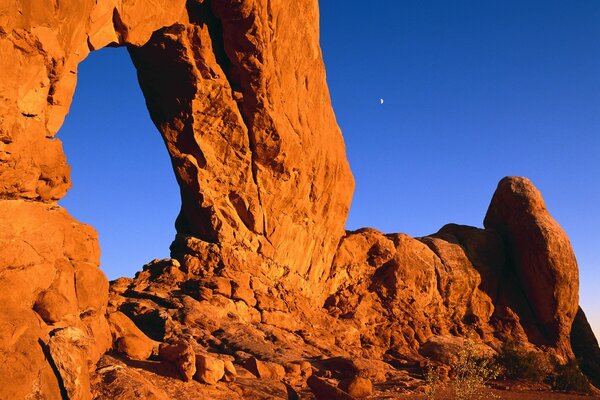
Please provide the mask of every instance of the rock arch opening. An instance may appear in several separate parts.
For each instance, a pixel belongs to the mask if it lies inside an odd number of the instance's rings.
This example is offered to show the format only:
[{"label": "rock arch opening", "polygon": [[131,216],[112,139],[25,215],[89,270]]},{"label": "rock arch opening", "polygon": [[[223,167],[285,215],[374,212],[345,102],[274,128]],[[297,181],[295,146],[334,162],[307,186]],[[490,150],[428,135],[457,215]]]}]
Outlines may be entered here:
[{"label": "rock arch opening", "polygon": [[61,140],[71,168],[72,188],[60,202],[75,218],[92,226],[98,231],[101,249],[101,267],[110,280],[121,276],[131,276],[152,258],[165,258],[169,256],[169,246],[175,235],[174,223],[180,204],[178,189],[172,170],[171,164],[162,139],[149,117],[144,98],[139,88],[135,69],[125,48],[106,48],[90,54],[78,67],[78,82],[70,111],[57,136]]}]

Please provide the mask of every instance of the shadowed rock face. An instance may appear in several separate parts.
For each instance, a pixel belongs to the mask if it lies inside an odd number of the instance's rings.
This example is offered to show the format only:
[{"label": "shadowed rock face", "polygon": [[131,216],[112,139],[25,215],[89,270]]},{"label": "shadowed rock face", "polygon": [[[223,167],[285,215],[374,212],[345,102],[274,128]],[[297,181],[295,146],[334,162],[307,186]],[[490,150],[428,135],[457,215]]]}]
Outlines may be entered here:
[{"label": "shadowed rock face", "polygon": [[[538,191],[524,178],[506,178],[500,183],[485,220],[486,230],[449,224],[435,234],[421,239],[367,229],[346,233],[343,229],[353,189],[353,181],[330,103],[319,45],[317,1],[271,2],[264,0],[147,0],[52,2],[25,0],[0,6],[0,207],[0,288],[0,325],[0,398],[132,398],[143,392],[147,398],[260,398],[268,394],[290,399],[307,390],[306,380],[313,372],[345,380],[399,381],[412,386],[415,380],[393,366],[414,365],[422,360],[421,346],[456,341],[453,337],[472,333],[494,349],[507,338],[529,343],[565,359],[573,358],[569,336],[577,308],[577,265],[566,235],[548,213]],[[110,286],[99,268],[98,238],[93,228],[76,221],[56,203],[70,187],[69,169],[56,134],[69,108],[76,82],[77,66],[91,51],[108,46],[128,45],[151,116],[165,141],[181,191],[182,205],[176,224],[178,234],[171,246],[172,259],[151,262],[133,279],[119,279]],[[228,389],[218,390],[190,382],[186,392],[173,382],[178,378],[165,365],[181,368],[178,356],[167,360],[154,341],[182,344],[187,365],[207,366],[197,360],[219,360]],[[242,366],[260,365],[270,379],[252,380]],[[113,347],[121,359],[104,353]],[[588,331],[573,326],[574,336]]]},{"label": "shadowed rock face", "polygon": [[572,349],[576,357],[583,372],[589,377],[591,382],[597,387],[600,387],[600,350],[597,339],[594,334],[585,314],[581,308],[579,308],[572,326],[571,333],[571,341]]}]

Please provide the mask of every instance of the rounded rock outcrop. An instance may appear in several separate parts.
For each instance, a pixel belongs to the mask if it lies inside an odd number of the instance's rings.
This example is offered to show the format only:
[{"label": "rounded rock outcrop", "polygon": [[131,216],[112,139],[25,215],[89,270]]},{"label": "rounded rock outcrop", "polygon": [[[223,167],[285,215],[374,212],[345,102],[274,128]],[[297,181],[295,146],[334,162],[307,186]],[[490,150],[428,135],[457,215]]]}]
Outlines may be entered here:
[{"label": "rounded rock outcrop", "polygon": [[541,327],[538,337],[530,338],[539,345],[548,345],[558,348],[566,360],[573,357],[569,339],[572,324],[578,310],[579,296],[579,276],[577,261],[568,237],[562,228],[551,216],[540,193],[530,180],[520,177],[506,177],[500,181],[493,197],[484,221],[484,226],[501,234],[507,243],[513,267],[537,322]]}]

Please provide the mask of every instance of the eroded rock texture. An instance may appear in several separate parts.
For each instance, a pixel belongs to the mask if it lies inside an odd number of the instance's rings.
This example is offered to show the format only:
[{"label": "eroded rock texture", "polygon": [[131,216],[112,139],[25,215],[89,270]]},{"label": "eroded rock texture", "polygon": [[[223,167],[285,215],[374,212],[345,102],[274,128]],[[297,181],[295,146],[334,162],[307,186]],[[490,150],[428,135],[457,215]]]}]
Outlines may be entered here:
[{"label": "eroded rock texture", "polygon": [[0,299],[2,306],[0,310],[0,399],[59,398],[60,391],[74,393],[76,382],[81,382],[82,392],[71,398],[89,398],[88,369],[93,369],[100,357],[111,345],[110,331],[105,316],[108,294],[108,283],[103,273],[98,269],[99,255],[96,232],[90,227],[77,222],[63,209],[54,205],[20,200],[1,200],[0,205],[0,284]]},{"label": "eroded rock texture", "polygon": [[[549,215],[538,190],[525,178],[509,177],[501,181],[486,215],[498,215],[506,203],[511,206],[510,219],[497,218],[498,224],[537,222],[516,237],[499,228],[482,229],[452,224],[427,237],[414,238],[405,234],[386,234],[368,228],[346,234],[339,245],[328,276],[317,293],[326,294],[322,306],[317,306],[297,288],[248,267],[262,261],[262,257],[239,259],[235,251],[188,236],[178,236],[172,247],[173,259],[153,261],[133,279],[121,279],[112,283],[109,311],[125,313],[153,339],[164,342],[182,340],[194,347],[195,352],[232,356],[235,368],[248,370],[258,378],[283,380],[299,394],[311,390],[316,397],[337,395],[349,381],[364,379],[375,386],[378,395],[387,396],[384,387],[391,384],[414,390],[420,386],[408,372],[418,371],[427,359],[447,365],[463,346],[465,336],[474,339],[481,354],[493,355],[508,341],[520,343],[530,349],[545,352],[563,363],[574,359],[574,354],[587,355],[582,366],[594,377],[596,343],[580,314],[573,325],[577,303],[577,287],[567,288],[561,284],[568,281],[577,286],[577,266],[564,232]],[[530,248],[535,245],[540,249],[536,258],[540,284],[548,288],[546,306],[555,308],[556,317],[547,323],[539,317],[535,302],[541,299],[532,296],[522,269],[535,267],[521,262],[515,255],[522,248]],[[299,365],[308,362],[311,373],[320,376],[308,382]],[[542,279],[546,275],[559,277],[549,282]],[[544,226],[544,236],[539,236],[539,226]],[[505,203],[497,203],[503,196]]]},{"label": "eroded rock texture", "polygon": [[4,1],[0,3],[0,68],[2,75],[0,82],[0,234],[0,276],[2,312],[0,333],[1,359],[0,398],[12,399],[33,398],[90,398],[89,374],[102,354],[111,347],[111,337],[105,315],[108,285],[106,278],[99,269],[99,250],[96,233],[92,228],[76,221],[55,203],[70,187],[69,169],[59,140],[54,137],[68,111],[76,82],[77,65],[92,50],[111,44],[143,45],[155,30],[173,23],[184,11],[185,2],[126,2],[91,0],[65,3],[28,1]]},{"label": "eroded rock texture", "polygon": [[[345,156],[343,141],[331,109],[318,42],[318,11],[314,2],[286,2],[276,5],[265,2],[212,1],[187,4],[189,19],[157,31],[143,47],[130,49],[152,118],[165,139],[181,189],[182,207],[177,222],[178,233],[228,247],[241,258],[259,255],[286,268],[284,272],[268,267],[264,272],[299,288],[318,302],[314,287],[326,276],[343,229],[353,189],[353,182]],[[284,45],[296,41],[297,46]]]},{"label": "eroded rock texture", "polygon": [[[318,11],[316,2],[289,2],[273,5],[264,1],[96,1],[90,0],[73,3],[3,2],[0,11],[1,80],[0,85],[0,193],[4,224],[22,223],[20,230],[11,225],[1,231],[7,240],[41,256],[33,260],[19,256],[21,247],[3,247],[3,283],[17,289],[9,295],[20,302],[4,319],[11,337],[6,354],[27,366],[31,354],[14,347],[25,330],[31,349],[49,344],[49,337],[65,327],[77,327],[97,315],[93,328],[103,332],[86,332],[100,346],[87,360],[91,367],[110,344],[104,312],[107,282],[98,268],[97,240],[91,228],[78,224],[55,204],[70,187],[69,170],[59,140],[54,137],[67,113],[75,87],[77,66],[89,52],[110,45],[128,45],[137,69],[151,115],[164,138],[182,191],[182,210],[177,222],[180,243],[197,242],[214,250],[219,259],[233,258],[228,274],[245,273],[247,283],[260,270],[269,285],[276,279],[309,295],[315,291],[310,288],[326,275],[342,231],[354,185],[345,156],[343,141],[331,109],[318,42]],[[37,391],[39,370],[49,370],[41,347],[36,356],[40,361],[23,374],[27,376],[19,390]],[[87,375],[86,367],[75,373],[63,360],[53,360],[59,373],[51,384],[79,398],[66,387],[73,374]],[[186,269],[197,270],[205,257],[182,245],[176,248],[190,252],[180,255]],[[64,337],[51,348],[81,348],[84,338],[73,339],[73,347]],[[249,289],[242,285],[233,289],[236,296],[251,296]],[[36,276],[27,287],[11,285],[13,281],[26,282],[31,274]],[[68,352],[45,351],[50,360]],[[63,254],[72,246],[78,250],[74,256]],[[48,225],[50,236],[37,229]],[[84,227],[71,234],[74,225]],[[61,238],[69,232],[70,242]],[[88,263],[80,266],[78,256]],[[35,208],[34,214],[21,208]],[[28,327],[40,325],[39,332]]]},{"label": "eroded rock texture", "polygon": [[[228,398],[312,398],[324,390],[345,397],[353,381],[377,392],[382,382],[415,389],[419,384],[414,375],[426,354],[445,354],[439,350],[468,334],[476,336],[482,347],[492,352],[506,339],[521,341],[566,361],[583,349],[597,349],[580,315],[570,330],[577,311],[577,265],[566,235],[547,212],[540,195],[528,180],[508,177],[500,183],[485,220],[486,230],[449,224],[432,236],[417,238],[367,229],[346,233],[343,229],[354,185],[345,155],[344,145],[331,108],[318,41],[318,1],[274,2],[263,0],[83,0],[75,2],[21,1],[0,4],[0,288],[0,327],[0,399],[37,399]],[[119,279],[110,286],[99,268],[99,250],[95,230],[76,221],[56,203],[70,187],[69,169],[56,134],[69,108],[76,82],[77,66],[90,51],[109,46],[128,46],[151,116],[164,139],[181,191],[182,205],[170,259],[151,262],[133,279]],[[585,347],[570,346],[577,334],[585,338]],[[598,364],[588,360],[588,371]]]},{"label": "eroded rock texture", "polygon": [[505,178],[499,183],[484,222],[485,227],[501,234],[509,245],[509,256],[535,318],[540,326],[540,337],[536,341],[559,348],[565,356],[572,355],[568,338],[578,308],[579,292],[578,265],[568,237],[546,209],[545,204],[540,193],[526,178]]},{"label": "eroded rock texture", "polygon": [[330,281],[332,295],[325,304],[329,311],[355,320],[364,340],[375,349],[405,353],[407,348],[416,349],[434,335],[466,336],[471,329],[491,344],[495,341],[517,340],[550,349],[565,360],[574,358],[569,341],[571,327],[578,307],[578,267],[567,236],[546,209],[542,197],[529,180],[510,176],[500,182],[490,205],[485,221],[486,229],[455,225],[447,225],[434,235],[416,239],[403,234],[386,235],[370,229],[350,233],[344,238],[336,255]]},{"label": "eroded rock texture", "polygon": [[591,382],[597,387],[600,387],[600,349],[597,338],[595,336],[583,310],[579,308],[572,326],[571,335],[571,341],[572,349],[576,357],[583,372],[589,377]]}]

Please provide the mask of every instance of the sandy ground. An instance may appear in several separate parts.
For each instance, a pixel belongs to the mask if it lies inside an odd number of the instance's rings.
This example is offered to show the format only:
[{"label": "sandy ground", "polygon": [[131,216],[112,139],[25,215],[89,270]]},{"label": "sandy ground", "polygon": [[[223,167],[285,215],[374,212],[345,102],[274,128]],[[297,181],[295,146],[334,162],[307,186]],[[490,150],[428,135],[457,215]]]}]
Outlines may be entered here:
[{"label": "sandy ground", "polygon": [[[600,399],[600,396],[596,395],[585,395],[562,393],[543,391],[515,391],[491,390],[499,399],[506,400],[585,400]],[[393,397],[382,396],[377,398],[382,400],[386,399],[413,400],[426,400],[426,396],[422,394],[420,395],[396,395]],[[437,399],[442,400],[446,399],[451,400],[452,396],[448,391],[438,394]]]}]

